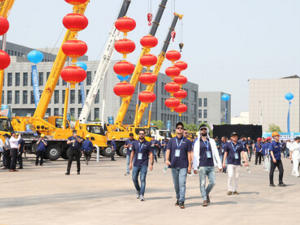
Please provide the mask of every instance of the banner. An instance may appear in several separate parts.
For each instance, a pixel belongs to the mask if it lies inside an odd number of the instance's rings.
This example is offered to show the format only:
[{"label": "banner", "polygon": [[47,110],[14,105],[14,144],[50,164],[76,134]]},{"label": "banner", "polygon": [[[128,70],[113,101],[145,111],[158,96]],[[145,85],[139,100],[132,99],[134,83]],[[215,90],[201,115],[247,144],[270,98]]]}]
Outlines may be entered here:
[{"label": "banner", "polygon": [[12,118],[12,113],[11,106],[9,105],[1,105],[1,110],[0,115],[5,117]]},{"label": "banner", "polygon": [[[300,136],[300,133],[290,132],[278,132],[280,136],[280,140],[294,140],[294,138]],[[263,135],[264,139],[266,137],[270,137],[272,136],[272,132],[264,132]]]},{"label": "banner", "polygon": [[82,107],[84,107],[85,97],[84,86],[83,82],[80,82],[81,90],[82,105]]},{"label": "banner", "polygon": [[39,80],[38,76],[37,67],[36,65],[32,65],[32,76],[33,90],[35,102],[35,106],[36,108],[38,104],[40,99],[39,90]]}]

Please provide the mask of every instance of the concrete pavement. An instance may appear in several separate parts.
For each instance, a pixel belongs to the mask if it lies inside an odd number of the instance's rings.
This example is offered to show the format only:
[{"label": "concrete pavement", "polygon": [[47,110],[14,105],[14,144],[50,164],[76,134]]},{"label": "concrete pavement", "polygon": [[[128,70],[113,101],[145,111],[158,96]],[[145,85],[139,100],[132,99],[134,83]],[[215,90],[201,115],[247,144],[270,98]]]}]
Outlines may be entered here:
[{"label": "concrete pavement", "polygon": [[202,201],[199,188],[199,177],[195,176],[187,178],[186,209],[182,210],[174,206],[176,200],[170,170],[163,174],[163,158],[158,158],[159,162],[154,165],[154,171],[148,172],[145,197],[146,201],[142,202],[136,199],[135,192],[131,176],[124,176],[126,169],[126,162],[125,158],[116,157],[117,161],[113,162],[108,158],[101,157],[99,164],[94,157],[88,166],[82,161],[81,175],[76,175],[76,161],[73,162],[70,176],[65,176],[67,161],[62,160],[45,162],[43,167],[34,165],[33,157],[25,161],[24,169],[17,173],[11,173],[6,170],[0,170],[1,183],[0,190],[0,224],[26,224],[34,225],[49,224],[53,225],[60,224],[66,225],[105,224],[175,224],[201,224],[205,223],[222,224],[299,224],[300,198],[300,178],[291,177],[292,166],[289,160],[283,159],[284,171],[284,182],[289,186],[285,187],[278,187],[278,171],[274,174],[275,188],[269,187],[268,173],[263,171],[261,166],[254,166],[252,161],[250,165],[252,174],[248,174],[245,168],[242,168],[240,176],[239,196],[227,196],[227,174],[216,172],[217,183],[210,195],[212,203],[206,208],[202,207]]}]

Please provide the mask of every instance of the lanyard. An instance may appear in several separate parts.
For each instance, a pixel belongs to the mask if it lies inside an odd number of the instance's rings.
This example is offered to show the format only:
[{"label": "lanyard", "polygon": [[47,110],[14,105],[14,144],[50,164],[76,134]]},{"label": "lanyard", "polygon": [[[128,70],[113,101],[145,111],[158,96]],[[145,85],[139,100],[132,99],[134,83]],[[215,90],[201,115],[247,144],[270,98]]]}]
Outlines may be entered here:
[{"label": "lanyard", "polygon": [[141,147],[141,143],[139,143],[139,151],[140,153],[144,145],[144,142]]},{"label": "lanyard", "polygon": [[178,149],[179,149],[181,145],[183,140],[184,140],[184,137],[183,137],[180,142],[178,146],[178,141],[176,137],[176,144]]},{"label": "lanyard", "polygon": [[226,148],[225,147],[225,145],[222,141],[222,149]]},{"label": "lanyard", "polygon": [[208,152],[209,150],[209,141],[207,140],[208,141],[204,141],[202,140],[205,145],[207,149]]},{"label": "lanyard", "polygon": [[231,143],[232,147],[234,151],[235,152],[236,152],[238,145],[238,143],[235,148],[232,142]]}]

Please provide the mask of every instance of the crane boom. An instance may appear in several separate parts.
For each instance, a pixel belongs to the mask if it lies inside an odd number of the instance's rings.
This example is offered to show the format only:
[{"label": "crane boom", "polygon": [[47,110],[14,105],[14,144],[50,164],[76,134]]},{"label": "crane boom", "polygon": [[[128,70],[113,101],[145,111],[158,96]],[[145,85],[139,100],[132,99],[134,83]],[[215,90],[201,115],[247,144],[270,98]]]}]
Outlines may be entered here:
[{"label": "crane boom", "polygon": [[[171,38],[171,34],[175,29],[178,19],[182,19],[183,15],[180,15],[176,13],[175,12],[174,17],[172,23],[165,41],[161,52],[158,58],[158,60],[153,72],[157,77],[159,73],[163,63],[164,62],[166,53],[170,43]],[[137,117],[136,115],[134,123],[137,127],[139,125],[141,121],[146,108],[147,108],[147,104],[146,104],[142,102],[138,110]],[[155,84],[155,83],[147,86],[146,91],[153,92]]]},{"label": "crane boom", "polygon": [[[101,60],[97,69],[97,71],[93,81],[89,92],[84,103],[84,105],[81,113],[79,119],[79,123],[86,123],[88,118],[95,99],[102,83],[105,77],[110,63],[114,52],[114,47],[115,43],[120,37],[120,33],[121,32],[116,29],[114,23],[110,32],[110,35],[107,42],[106,47]],[[125,16],[126,15],[131,2],[131,0],[124,0],[122,7],[118,16],[118,19]]]},{"label": "crane boom", "polygon": [[[132,97],[133,96],[128,96],[130,97],[125,97],[122,99],[122,103],[118,112],[118,114],[114,125],[117,126],[121,126],[123,122],[125,116]],[[143,48],[136,66],[131,78],[130,82],[135,88],[138,82],[139,78],[139,77],[142,71],[143,67],[140,62],[140,58],[144,55],[149,53],[151,49],[147,48]],[[157,30],[164,11],[168,0],[162,0],[161,5],[160,3],[159,8],[154,21],[150,30],[150,35],[155,36]]]},{"label": "crane boom", "polygon": [[[50,74],[38,105],[33,116],[33,117],[44,118],[47,109],[56,86],[59,78],[67,57],[63,52],[61,46],[55,60]],[[80,14],[84,14],[89,1],[85,3],[80,5],[75,5],[73,8],[73,12],[76,13]],[[65,42],[74,38],[78,32],[67,30],[67,31],[63,40],[62,44]]]}]

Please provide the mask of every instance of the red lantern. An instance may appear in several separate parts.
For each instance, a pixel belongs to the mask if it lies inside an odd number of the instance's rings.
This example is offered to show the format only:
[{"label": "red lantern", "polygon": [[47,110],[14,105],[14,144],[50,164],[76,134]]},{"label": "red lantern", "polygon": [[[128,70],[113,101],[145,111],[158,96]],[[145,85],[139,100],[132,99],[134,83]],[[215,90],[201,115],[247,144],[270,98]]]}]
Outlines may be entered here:
[{"label": "red lantern", "polygon": [[119,18],[115,23],[115,25],[116,29],[120,31],[125,33],[126,35],[126,33],[131,31],[135,29],[136,25],[135,19],[134,21],[133,19],[126,16],[125,17]]},{"label": "red lantern", "polygon": [[174,82],[180,85],[186,84],[187,82],[187,78],[185,76],[179,75],[181,76],[178,76],[174,78]]},{"label": "red lantern", "polygon": [[172,51],[168,51],[166,54],[166,57],[168,60],[173,62],[173,63],[181,58],[181,56],[180,52],[174,50],[170,50]]},{"label": "red lantern", "polygon": [[140,41],[141,45],[146,48],[152,48],[156,46],[157,46],[158,42],[157,38],[151,35],[146,35],[148,36],[144,36]]},{"label": "red lantern", "polygon": [[138,97],[141,102],[148,104],[154,102],[156,99],[156,95],[152,92],[146,91],[144,91],[140,93]]},{"label": "red lantern", "polygon": [[185,62],[183,61],[179,61],[175,63],[174,66],[178,67],[181,71],[186,70],[188,66],[189,65]]},{"label": "red lantern", "polygon": [[155,55],[151,54],[146,54],[140,58],[140,63],[144,66],[148,68],[156,64],[157,62],[157,57]]},{"label": "red lantern", "polygon": [[113,68],[115,73],[124,77],[128,75],[130,75],[134,72],[135,66],[131,63],[126,61],[122,61],[117,63],[116,63]]},{"label": "red lantern", "polygon": [[178,114],[179,112],[179,116],[181,116],[183,112],[184,114],[187,110],[188,109],[186,105],[181,103],[179,106],[174,109]]},{"label": "red lantern", "polygon": [[74,88],[75,84],[84,81],[87,75],[85,70],[80,67],[76,66],[67,66],[69,67],[65,67],[61,72],[61,76],[63,80],[71,84],[71,87]]},{"label": "red lantern", "polygon": [[186,98],[187,96],[187,92],[184,90],[179,90],[179,91],[174,93],[174,97],[180,99],[180,100]]},{"label": "red lantern", "polygon": [[170,66],[172,67],[168,67],[165,71],[166,75],[172,78],[173,79],[175,77],[179,76],[181,72],[179,68],[174,66]]},{"label": "red lantern", "polygon": [[126,83],[120,83],[115,86],[113,90],[116,95],[120,97],[127,97],[133,95],[133,94],[135,90],[134,86],[132,84],[128,83],[124,82]]},{"label": "red lantern", "polygon": [[89,0],[64,0],[68,3],[74,5],[80,5],[85,3]]},{"label": "red lantern", "polygon": [[131,53],[135,50],[135,46],[136,47],[134,42],[128,39],[120,39],[122,40],[118,40],[115,44],[115,47],[116,51],[122,54],[127,54]]},{"label": "red lantern", "polygon": [[165,103],[166,107],[171,108],[172,113],[174,110],[174,108],[178,107],[180,105],[180,101],[178,99],[174,98],[169,98],[165,100]]},{"label": "red lantern", "polygon": [[11,60],[10,61],[10,56],[4,51],[0,50],[0,70],[3,70],[7,68],[10,64]]},{"label": "red lantern", "polygon": [[66,55],[72,58],[77,58],[82,56],[86,53],[88,48],[85,42],[76,39],[72,39],[65,42],[62,46],[62,50],[64,53]]},{"label": "red lantern", "polygon": [[7,19],[5,17],[1,16],[0,17],[0,36],[4,35],[8,30],[9,28],[9,23]]},{"label": "red lantern", "polygon": [[67,29],[71,31],[75,31],[77,32],[85,29],[88,25],[88,20],[84,15],[76,13],[69,13],[71,14],[67,14],[63,19],[63,24]]},{"label": "red lantern", "polygon": [[180,86],[177,84],[173,82],[169,82],[171,83],[167,83],[165,86],[165,90],[170,93],[171,93],[171,96],[173,96],[173,92],[174,93],[180,90]]},{"label": "red lantern", "polygon": [[140,82],[146,85],[154,84],[156,82],[157,78],[158,77],[154,74],[149,72],[145,73],[144,73],[139,76],[139,78]]}]

